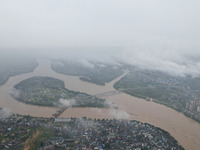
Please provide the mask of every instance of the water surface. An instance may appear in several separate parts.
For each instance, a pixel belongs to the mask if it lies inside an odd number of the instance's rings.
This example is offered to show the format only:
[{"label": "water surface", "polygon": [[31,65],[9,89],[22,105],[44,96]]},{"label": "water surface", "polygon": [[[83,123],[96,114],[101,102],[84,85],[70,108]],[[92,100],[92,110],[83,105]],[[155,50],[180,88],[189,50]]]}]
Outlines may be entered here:
[{"label": "water surface", "polygon": [[[117,94],[105,97],[104,98],[109,101],[113,102],[118,105],[118,110],[109,109],[89,108],[70,108],[65,111],[60,117],[82,117],[84,116],[92,118],[117,118],[115,117],[123,118],[123,117],[136,120],[154,125],[159,127],[167,131],[178,140],[178,142],[182,145],[188,150],[200,150],[200,124],[193,120],[174,110],[163,105],[158,104],[153,102],[149,102],[142,99],[137,98],[124,93],[119,93],[121,94]],[[0,86],[0,107],[4,107],[10,109],[12,112],[20,114],[27,115],[42,117],[50,117],[59,109],[52,107],[47,107],[35,106],[22,103],[12,98],[9,93],[13,86],[21,81],[34,76],[45,76],[54,77],[63,80],[67,89],[83,92],[94,95],[95,94],[106,92],[114,90],[113,84],[119,80],[122,76],[105,85],[106,86],[101,86],[79,80],[79,77],[65,75],[59,74],[53,71],[50,66],[50,62],[46,60],[41,60],[38,67],[33,72],[16,76],[10,77],[8,81],[4,85]]]}]

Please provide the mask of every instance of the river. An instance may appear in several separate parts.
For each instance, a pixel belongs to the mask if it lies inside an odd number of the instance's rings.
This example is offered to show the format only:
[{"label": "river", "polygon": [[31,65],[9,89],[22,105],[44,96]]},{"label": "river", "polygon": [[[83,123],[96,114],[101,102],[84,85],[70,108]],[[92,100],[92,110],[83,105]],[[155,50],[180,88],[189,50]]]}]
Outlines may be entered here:
[{"label": "river", "polygon": [[[187,150],[200,150],[200,124],[193,120],[174,110],[163,105],[137,98],[124,93],[120,93],[113,95],[103,97],[110,102],[114,102],[118,106],[118,110],[112,109],[84,108],[70,108],[60,115],[60,117],[82,117],[84,116],[92,118],[126,118],[136,120],[154,125],[163,129],[167,131]],[[76,91],[84,92],[92,95],[105,92],[112,91],[114,90],[113,85],[115,82],[119,80],[122,76],[105,85],[106,86],[101,86],[79,80],[79,77],[65,75],[59,74],[53,71],[50,66],[50,62],[47,60],[40,60],[39,65],[33,72],[16,76],[10,77],[8,81],[4,85],[0,86],[0,107],[4,107],[15,113],[40,117],[51,117],[59,109],[52,107],[46,107],[36,106],[25,104],[15,100],[9,95],[9,91],[11,91],[13,86],[23,80],[35,76],[45,76],[54,77],[63,80],[65,83],[66,88]]]}]

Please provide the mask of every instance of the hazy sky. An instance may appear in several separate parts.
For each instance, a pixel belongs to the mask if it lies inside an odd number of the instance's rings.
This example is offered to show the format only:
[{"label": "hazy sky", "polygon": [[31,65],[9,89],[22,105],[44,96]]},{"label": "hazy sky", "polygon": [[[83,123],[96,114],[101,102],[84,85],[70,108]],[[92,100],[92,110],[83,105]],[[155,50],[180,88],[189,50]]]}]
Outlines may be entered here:
[{"label": "hazy sky", "polygon": [[3,53],[9,48],[13,53],[17,50],[23,50],[29,52],[39,52],[43,53],[47,52],[51,55],[57,54],[72,56],[76,55],[80,57],[90,55],[87,57],[94,57],[98,59],[104,58],[109,60],[111,56],[116,59],[118,59],[149,69],[165,70],[174,74],[184,74],[189,72],[193,74],[199,74],[200,70],[200,63],[199,59],[200,53],[200,8],[200,0],[110,0],[0,0],[0,52]]}]

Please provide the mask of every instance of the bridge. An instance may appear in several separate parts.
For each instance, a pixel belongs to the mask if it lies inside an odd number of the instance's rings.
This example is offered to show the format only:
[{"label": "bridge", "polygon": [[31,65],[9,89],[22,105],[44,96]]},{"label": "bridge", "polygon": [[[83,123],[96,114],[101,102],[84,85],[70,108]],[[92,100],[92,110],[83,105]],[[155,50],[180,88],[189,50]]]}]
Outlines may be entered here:
[{"label": "bridge", "polygon": [[[88,98],[97,97],[110,96],[116,94],[118,94],[125,91],[137,89],[145,89],[156,88],[154,87],[143,87],[139,88],[130,88],[115,90],[102,93],[95,94],[95,95],[84,96],[81,98]],[[59,110],[54,114],[53,113],[54,118],[58,118],[67,108],[68,110],[68,107],[64,107]]]},{"label": "bridge", "polygon": [[140,89],[147,89],[156,88],[154,87],[143,87],[139,88],[130,88],[115,90],[102,93],[99,93],[92,96],[97,97],[110,96],[116,94],[118,94],[122,92],[131,90]]},{"label": "bridge", "polygon": [[114,91],[103,92],[105,93],[99,93],[92,96],[96,97],[108,96],[121,93],[121,91],[119,90],[112,90]]}]

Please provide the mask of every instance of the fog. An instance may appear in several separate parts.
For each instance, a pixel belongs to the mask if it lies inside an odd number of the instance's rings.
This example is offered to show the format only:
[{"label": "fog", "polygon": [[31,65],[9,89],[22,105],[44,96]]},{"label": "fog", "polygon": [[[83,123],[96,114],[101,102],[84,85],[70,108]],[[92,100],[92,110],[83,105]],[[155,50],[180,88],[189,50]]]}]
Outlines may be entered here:
[{"label": "fog", "polygon": [[12,60],[17,54],[26,53],[39,57],[39,56],[51,58],[64,58],[76,60],[92,67],[86,60],[98,61],[106,63],[111,63],[120,61],[146,69],[163,71],[175,75],[183,76],[187,74],[195,76],[199,76],[200,72],[200,21],[199,19],[200,11],[199,7],[200,1],[196,0],[153,0],[149,1],[145,0],[88,0],[45,0],[41,1],[37,0],[16,0],[0,0],[0,50],[1,56],[4,54],[12,54]]},{"label": "fog", "polygon": [[57,106],[61,107],[65,107],[63,108],[67,107],[71,107],[76,104],[76,100],[74,99],[65,99],[61,98],[60,100],[59,98],[59,105]]},{"label": "fog", "polygon": [[6,108],[2,108],[2,110],[0,107],[0,119],[4,119],[8,117],[12,114],[10,109]]}]

